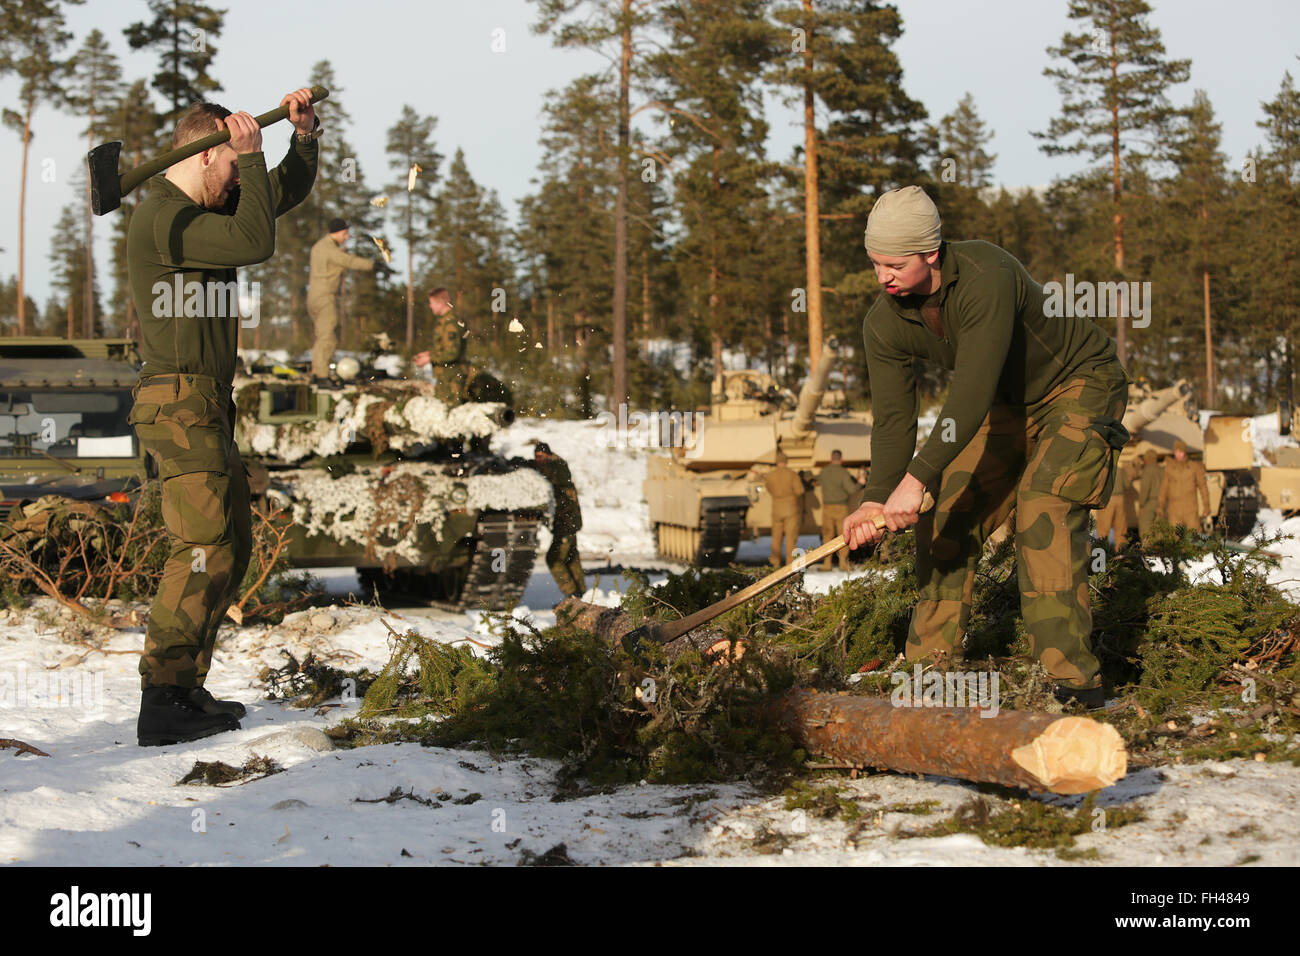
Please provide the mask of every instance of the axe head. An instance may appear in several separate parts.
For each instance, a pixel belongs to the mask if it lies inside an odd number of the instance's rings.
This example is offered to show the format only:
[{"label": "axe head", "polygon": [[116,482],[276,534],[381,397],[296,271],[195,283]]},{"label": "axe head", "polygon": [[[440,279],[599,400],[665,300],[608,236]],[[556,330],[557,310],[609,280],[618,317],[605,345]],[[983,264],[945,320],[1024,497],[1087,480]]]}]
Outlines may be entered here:
[{"label": "axe head", "polygon": [[123,142],[115,141],[97,146],[87,154],[87,161],[91,194],[91,206],[93,214],[100,216],[115,210],[120,206],[122,196],[118,162]]}]

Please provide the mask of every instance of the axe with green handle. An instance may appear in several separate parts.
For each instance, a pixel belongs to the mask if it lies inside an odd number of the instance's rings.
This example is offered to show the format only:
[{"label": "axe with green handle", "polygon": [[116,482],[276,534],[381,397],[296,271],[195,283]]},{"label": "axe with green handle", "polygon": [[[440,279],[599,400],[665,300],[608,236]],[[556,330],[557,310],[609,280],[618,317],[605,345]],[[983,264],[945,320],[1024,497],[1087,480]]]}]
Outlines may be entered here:
[{"label": "axe with green handle", "polygon": [[[118,160],[123,144],[118,140],[95,147],[87,155],[91,192],[91,207],[94,215],[103,215],[119,208],[122,198],[152,176],[183,160],[228,141],[230,137],[230,130],[222,130],[179,147],[123,173],[118,173]],[[254,118],[260,128],[264,128],[289,117],[289,106],[285,104]],[[310,103],[314,104],[328,97],[328,90],[320,86],[312,86]]]}]

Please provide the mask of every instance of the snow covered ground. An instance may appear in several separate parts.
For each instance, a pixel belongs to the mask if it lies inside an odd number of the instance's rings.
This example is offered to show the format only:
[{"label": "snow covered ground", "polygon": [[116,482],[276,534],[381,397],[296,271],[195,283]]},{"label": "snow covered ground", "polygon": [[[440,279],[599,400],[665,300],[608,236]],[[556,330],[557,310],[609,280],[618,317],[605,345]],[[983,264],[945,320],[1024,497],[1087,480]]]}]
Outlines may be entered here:
[{"label": "snow covered ground", "polygon": [[[337,751],[321,731],[349,714],[356,703],[308,712],[265,699],[259,672],[310,652],[342,668],[381,667],[390,654],[388,625],[450,642],[497,641],[490,617],[410,607],[383,610],[346,601],[358,584],[352,571],[321,572],[336,604],[291,616],[278,626],[225,627],[208,687],[250,705],[242,730],[186,745],[143,749],[134,744],[139,695],[136,667],[143,629],[119,631],[94,651],[83,642],[79,625],[44,598],[24,612],[0,612],[0,738],[17,738],[50,754],[45,758],[0,748],[0,863],[55,865],[333,864],[338,865],[514,864],[563,844],[568,859],[583,864],[1081,865],[1292,864],[1300,863],[1300,767],[1244,761],[1140,770],[1101,795],[1098,807],[1141,806],[1148,819],[1122,827],[1103,827],[1076,839],[1076,849],[1099,851],[1096,860],[1062,861],[1053,851],[988,847],[975,837],[907,838],[907,834],[942,818],[978,793],[970,783],[881,773],[836,781],[865,811],[856,822],[817,819],[742,784],[678,787],[642,785],[555,801],[554,763],[538,759],[498,759],[487,753],[395,744]],[[544,440],[571,464],[585,519],[579,541],[588,571],[588,600],[614,605],[630,583],[616,568],[676,569],[654,558],[641,486],[647,451],[606,448],[591,424],[522,419],[497,444],[506,455],[531,455],[530,439]],[[273,758],[285,771],[232,786],[178,785],[197,760],[242,765],[254,755]],[[550,625],[560,594],[540,560],[517,614]],[[1277,578],[1300,578],[1300,545],[1291,540]],[[844,578],[838,571],[807,573],[808,588],[823,592]],[[763,561],[769,546],[764,539],[744,545],[741,559]],[[925,801],[937,801],[927,816],[902,811]],[[1265,525],[1300,528],[1266,513]],[[1079,798],[1049,798],[1072,807]]]}]

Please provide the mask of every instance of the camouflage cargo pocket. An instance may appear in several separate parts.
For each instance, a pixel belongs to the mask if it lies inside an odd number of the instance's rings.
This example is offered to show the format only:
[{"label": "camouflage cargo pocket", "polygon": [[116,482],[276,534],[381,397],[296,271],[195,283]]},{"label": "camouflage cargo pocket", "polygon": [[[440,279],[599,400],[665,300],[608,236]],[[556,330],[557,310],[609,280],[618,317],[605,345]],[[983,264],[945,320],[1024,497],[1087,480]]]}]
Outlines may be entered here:
[{"label": "camouflage cargo pocket", "polygon": [[1054,434],[1043,440],[1030,468],[1029,489],[1050,494],[1085,507],[1100,507],[1109,499],[1114,483],[1118,449],[1123,447],[1127,439],[1127,432],[1119,422],[1109,418],[1090,419],[1081,414],[1067,414],[1057,427]]},{"label": "camouflage cargo pocket", "polygon": [[230,512],[230,480],[227,474],[211,472],[192,472],[164,480],[162,486],[161,511],[165,525],[172,534],[187,544],[212,545],[224,543],[228,538],[228,516]]},{"label": "camouflage cargo pocket", "polygon": [[127,421],[134,426],[142,446],[158,463],[159,477],[165,481],[180,475],[202,472],[227,473],[231,438],[228,417],[213,397],[196,388],[182,387],[178,398],[174,383],[136,386],[135,401]]}]

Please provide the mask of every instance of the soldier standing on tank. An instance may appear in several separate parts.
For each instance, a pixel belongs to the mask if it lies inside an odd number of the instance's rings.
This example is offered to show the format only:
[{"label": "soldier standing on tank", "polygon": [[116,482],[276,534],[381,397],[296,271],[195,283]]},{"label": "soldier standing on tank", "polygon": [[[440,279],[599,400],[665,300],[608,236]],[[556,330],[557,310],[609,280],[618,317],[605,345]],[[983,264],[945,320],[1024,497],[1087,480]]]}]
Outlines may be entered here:
[{"label": "soldier standing on tank", "polygon": [[[823,544],[840,534],[851,498],[857,493],[859,486],[842,464],[842,451],[834,450],[831,454],[831,463],[824,468],[817,477],[822,493],[822,509],[821,532]],[[845,548],[838,551],[837,558],[841,571],[847,572],[849,568],[849,550]],[[822,565],[822,570],[831,571],[831,557],[827,556]]]},{"label": "soldier standing on tank", "polygon": [[546,442],[539,442],[535,445],[533,466],[550,482],[554,491],[555,503],[552,521],[552,542],[546,556],[548,568],[565,596],[581,596],[585,591],[585,577],[575,534],[582,528],[582,519],[578,495],[567,462],[553,452]]},{"label": "soldier standing on tank", "polygon": [[802,504],[805,488],[800,477],[787,467],[787,455],[778,449],[775,458],[776,466],[768,472],[764,479],[764,485],[771,498],[771,532],[772,548],[770,562],[774,567],[790,562],[792,553],[797,544],[802,516]]},{"label": "soldier standing on tank", "polygon": [[348,223],[340,218],[334,218],[327,225],[328,232],[311,248],[307,309],[313,324],[312,373],[317,384],[327,383],[330,373],[330,364],[338,344],[335,334],[338,326],[339,290],[345,271],[378,271],[375,260],[349,254],[343,250],[349,235]]},{"label": "soldier standing on tank", "polygon": [[457,404],[465,400],[470,371],[466,361],[467,343],[465,326],[451,315],[453,308],[449,291],[442,286],[429,291],[428,304],[434,319],[430,349],[417,354],[413,361],[416,366],[430,365],[434,376],[436,393],[441,400],[448,404]]},{"label": "soldier standing on tank", "polygon": [[1163,469],[1158,460],[1157,452],[1153,449],[1149,449],[1143,454],[1140,476],[1139,505],[1139,536],[1144,543],[1149,542],[1152,530],[1159,513],[1159,499],[1163,473]]},{"label": "soldier standing on tank", "polygon": [[[881,194],[869,215],[864,244],[884,290],[864,320],[864,341],[873,401],[872,468],[864,504],[845,521],[845,535],[852,547],[881,540],[873,519],[880,515],[891,532],[916,525],[918,596],[906,645],[907,659],[959,658],[970,614],[975,571],[987,538],[1013,511],[1022,615],[1032,651],[1054,682],[1057,697],[1096,706],[1103,702],[1099,663],[1092,651],[1088,582],[1089,510],[1100,505],[1110,492],[1117,453],[1129,437],[1121,423],[1130,379],[1116,358],[1116,345],[1097,324],[1054,307],[1054,300],[1010,253],[985,241],[942,241],[938,209],[920,187],[911,186]],[[914,363],[920,357],[954,371],[948,397],[928,441],[916,452],[918,399]],[[932,511],[919,513],[927,489],[937,500]]]},{"label": "soldier standing on tank", "polygon": [[[179,118],[172,140],[175,147],[228,128],[230,140],[174,165],[151,181],[152,188],[133,214],[127,236],[128,280],[142,332],[142,367],[130,417],[142,445],[156,463],[161,483],[161,510],[168,536],[167,558],[149,618],[141,661],[142,697],[136,736],[141,746],[193,740],[237,728],[246,710],[239,702],[217,700],[204,688],[220,623],[237,594],[249,562],[252,545],[250,495],[246,472],[233,439],[235,412],[231,394],[240,317],[214,289],[237,284],[236,267],[263,262],[275,252],[275,219],[304,201],[314,182],[318,159],[319,124],[305,87],[284,96],[294,130],[287,155],[277,168],[268,171],[257,121],[246,112],[234,113],[213,103],[196,103]],[[177,284],[206,288],[207,295],[162,299],[157,291]],[[204,314],[194,315],[190,308],[197,298]],[[226,204],[239,188],[233,211]]]},{"label": "soldier standing on tank", "polygon": [[1188,459],[1186,443],[1179,439],[1174,445],[1174,460],[1166,464],[1163,479],[1159,493],[1159,512],[1171,526],[1189,528],[1195,531],[1202,531],[1205,518],[1209,515],[1210,499],[1205,469],[1202,462]]}]

